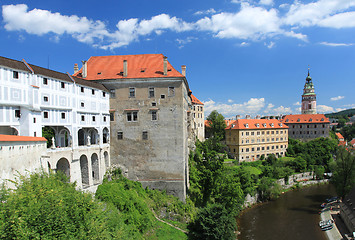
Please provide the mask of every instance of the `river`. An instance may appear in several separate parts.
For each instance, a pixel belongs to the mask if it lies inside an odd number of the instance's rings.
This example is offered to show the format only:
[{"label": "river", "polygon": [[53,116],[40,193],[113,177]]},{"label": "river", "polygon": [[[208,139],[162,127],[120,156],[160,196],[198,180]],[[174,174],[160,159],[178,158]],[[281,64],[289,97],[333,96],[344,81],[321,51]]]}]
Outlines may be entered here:
[{"label": "river", "polygon": [[335,196],[335,188],[330,184],[325,184],[323,185],[315,185],[297,190],[289,191],[276,200],[261,204],[244,211],[238,220],[238,230],[242,233],[238,236],[238,240],[323,240],[327,240],[325,233],[321,231],[318,225],[320,219],[319,212],[321,203],[325,201],[325,199],[331,196]]}]

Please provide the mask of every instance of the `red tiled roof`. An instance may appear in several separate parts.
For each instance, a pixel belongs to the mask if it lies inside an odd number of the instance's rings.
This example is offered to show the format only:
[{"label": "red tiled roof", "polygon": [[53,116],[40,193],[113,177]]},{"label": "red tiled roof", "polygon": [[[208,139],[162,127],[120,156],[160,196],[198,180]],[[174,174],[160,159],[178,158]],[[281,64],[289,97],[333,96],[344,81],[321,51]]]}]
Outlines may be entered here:
[{"label": "red tiled roof", "polygon": [[287,115],[282,118],[281,122],[286,123],[284,124],[293,123],[330,123],[329,119],[324,116],[326,115],[322,114],[300,114],[296,115]]},{"label": "red tiled roof", "polygon": [[239,119],[237,120],[236,120],[228,126],[227,127],[226,129],[286,129],[289,127],[286,125],[281,123],[279,120],[275,119]]},{"label": "red tiled roof", "polygon": [[[173,68],[171,64],[167,61],[167,75],[163,74],[164,69],[163,65],[164,61],[163,58],[163,54],[142,54],[138,55],[123,55],[101,56],[92,56],[87,62],[87,75],[86,80],[98,80],[111,79],[134,78],[155,78],[178,77],[185,77],[179,72]],[[127,59],[127,77],[123,77],[123,61]],[[81,77],[82,69],[73,75],[76,76]]]},{"label": "red tiled roof", "polygon": [[[231,123],[235,121],[236,120],[224,120],[227,127],[228,126],[231,124]],[[209,120],[206,120],[204,121],[205,127],[210,127],[210,121]]]},{"label": "red tiled roof", "polygon": [[338,139],[340,140],[340,139],[344,140],[344,137],[340,134],[342,133],[337,133],[339,132],[335,133]]},{"label": "red tiled roof", "polygon": [[24,136],[8,135],[4,135],[0,134],[0,142],[23,142],[34,141],[32,142],[41,141],[47,141],[46,138],[42,137],[36,137]]},{"label": "red tiled roof", "polygon": [[350,143],[353,147],[355,144],[355,138],[351,140]]},{"label": "red tiled roof", "polygon": [[345,141],[340,141],[338,144],[338,146],[347,146],[347,142]]},{"label": "red tiled roof", "polygon": [[191,97],[192,103],[194,104],[205,105],[203,103],[192,94],[190,95]]}]

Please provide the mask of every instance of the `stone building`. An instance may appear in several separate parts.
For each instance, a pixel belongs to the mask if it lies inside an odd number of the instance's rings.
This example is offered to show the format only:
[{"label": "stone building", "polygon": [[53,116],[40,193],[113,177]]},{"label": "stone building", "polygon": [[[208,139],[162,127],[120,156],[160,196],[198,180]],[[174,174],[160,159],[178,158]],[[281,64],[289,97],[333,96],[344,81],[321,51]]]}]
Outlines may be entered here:
[{"label": "stone building", "polygon": [[329,128],[330,124],[329,119],[324,116],[324,114],[301,114],[297,115],[287,115],[282,118],[281,122],[285,124],[289,127],[289,137],[295,139],[304,140],[302,141],[310,140],[321,137],[329,137]]},{"label": "stone building", "polygon": [[181,73],[174,69],[163,54],[143,54],[141,55],[107,56],[90,57],[89,61],[83,61],[83,68],[74,74],[74,75],[90,81],[100,83],[110,90],[111,95],[110,99],[111,131],[110,139],[111,143],[111,163],[122,167],[128,179],[140,181],[144,187],[149,186],[150,188],[163,189],[183,200],[185,199],[188,180],[188,164],[189,144],[193,144],[190,137],[192,127],[190,90],[185,75],[186,69],[184,65]]},{"label": "stone building", "polygon": [[267,157],[268,155],[273,154],[277,157],[281,157],[285,155],[286,150],[288,146],[288,128],[286,125],[275,119],[251,119],[248,117],[245,119],[241,119],[238,118],[225,129],[226,137],[226,144],[229,150],[229,154],[240,162],[249,161],[254,161],[259,160],[261,156]]},{"label": "stone building", "polygon": [[[109,154],[110,150],[109,141],[109,92],[103,85],[73,77],[68,74],[58,72],[29,64],[25,60],[19,61],[0,57],[0,134],[38,137],[42,137],[42,128],[48,129],[54,133],[51,146],[42,153],[41,159],[49,169],[63,171],[73,183],[76,180],[78,187],[94,191],[96,186],[100,183],[107,168],[110,164]],[[27,158],[38,158],[37,153],[23,155]]]},{"label": "stone building", "polygon": [[316,96],[313,83],[309,73],[309,68],[308,70],[308,75],[306,78],[306,82],[304,86],[302,98],[302,102],[301,109],[302,114],[316,114]]},{"label": "stone building", "polygon": [[192,107],[192,112],[193,124],[194,134],[200,141],[204,141],[205,137],[205,133],[204,114],[204,104],[192,94],[191,93]]}]

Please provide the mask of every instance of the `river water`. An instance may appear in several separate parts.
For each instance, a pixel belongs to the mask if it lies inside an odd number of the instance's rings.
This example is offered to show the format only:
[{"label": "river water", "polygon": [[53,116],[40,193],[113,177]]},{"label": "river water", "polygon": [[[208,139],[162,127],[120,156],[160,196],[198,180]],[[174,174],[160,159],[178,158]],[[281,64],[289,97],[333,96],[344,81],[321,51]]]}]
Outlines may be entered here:
[{"label": "river water", "polygon": [[318,225],[320,218],[319,213],[321,203],[325,201],[325,199],[331,196],[335,196],[335,188],[330,184],[326,184],[324,185],[316,185],[288,192],[284,194],[276,200],[261,204],[245,211],[238,220],[238,230],[242,233],[238,236],[238,240],[323,240],[327,240],[325,233],[321,231]]}]

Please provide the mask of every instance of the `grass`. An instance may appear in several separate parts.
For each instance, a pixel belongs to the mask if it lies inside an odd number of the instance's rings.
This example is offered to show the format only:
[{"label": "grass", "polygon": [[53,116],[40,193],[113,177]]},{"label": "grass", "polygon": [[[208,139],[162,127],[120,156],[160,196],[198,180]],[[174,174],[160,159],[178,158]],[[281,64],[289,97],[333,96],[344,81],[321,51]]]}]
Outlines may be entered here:
[{"label": "grass", "polygon": [[156,220],[157,223],[154,229],[153,229],[147,233],[144,237],[144,239],[153,240],[187,240],[188,238],[186,234],[164,223],[157,221]]},{"label": "grass", "polygon": [[279,159],[283,161],[290,161],[296,159],[292,157],[280,157]]}]

